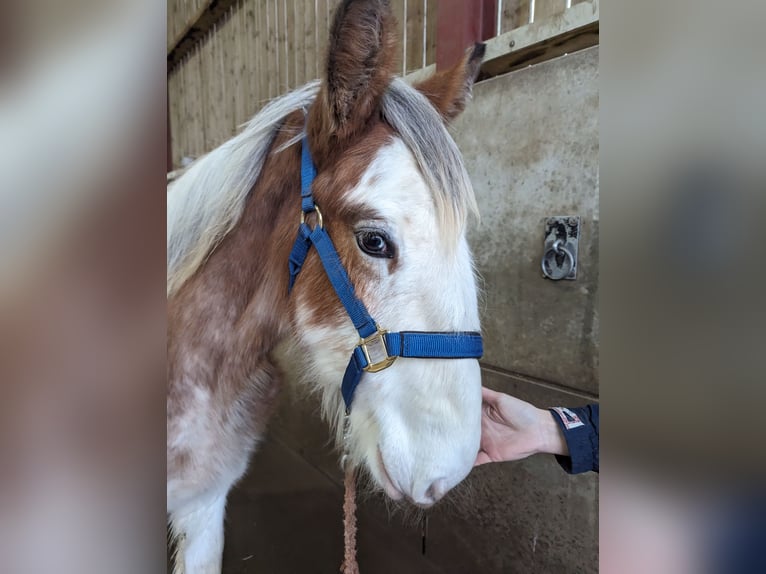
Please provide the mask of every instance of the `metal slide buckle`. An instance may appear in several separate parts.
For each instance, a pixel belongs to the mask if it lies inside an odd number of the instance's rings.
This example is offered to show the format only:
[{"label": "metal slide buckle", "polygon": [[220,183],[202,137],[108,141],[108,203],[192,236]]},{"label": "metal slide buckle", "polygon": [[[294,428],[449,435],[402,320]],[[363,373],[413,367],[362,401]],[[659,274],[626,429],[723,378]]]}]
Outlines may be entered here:
[{"label": "metal slide buckle", "polygon": [[398,356],[389,356],[384,336],[388,332],[378,328],[377,332],[361,340],[358,346],[361,347],[363,353],[368,363],[364,370],[368,372],[379,372],[391,366]]}]

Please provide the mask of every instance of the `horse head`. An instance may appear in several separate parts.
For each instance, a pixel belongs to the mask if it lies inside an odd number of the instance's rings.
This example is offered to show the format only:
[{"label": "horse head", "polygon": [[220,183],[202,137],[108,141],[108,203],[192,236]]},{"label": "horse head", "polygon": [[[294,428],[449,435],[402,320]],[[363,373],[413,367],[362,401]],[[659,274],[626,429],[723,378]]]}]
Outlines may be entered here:
[{"label": "horse head", "polygon": [[[387,1],[345,1],[336,12],[318,97],[306,112],[306,136],[317,174],[311,186],[317,205],[321,205],[322,223],[334,245],[357,296],[380,327],[389,331],[462,332],[479,330],[477,284],[466,234],[469,215],[476,210],[475,198],[459,152],[445,125],[465,107],[485,48],[476,44],[458,64],[413,87],[393,76],[396,50],[395,23]],[[469,474],[479,449],[481,397],[480,368],[476,358],[398,358],[382,371],[365,373],[354,395],[344,446],[354,464],[366,468],[375,483],[394,500],[406,499],[423,508],[432,505]],[[339,388],[352,351],[361,339],[316,255],[309,255],[290,295],[294,347],[305,360],[305,377],[322,392],[324,414],[336,428],[341,441],[346,410]]]}]

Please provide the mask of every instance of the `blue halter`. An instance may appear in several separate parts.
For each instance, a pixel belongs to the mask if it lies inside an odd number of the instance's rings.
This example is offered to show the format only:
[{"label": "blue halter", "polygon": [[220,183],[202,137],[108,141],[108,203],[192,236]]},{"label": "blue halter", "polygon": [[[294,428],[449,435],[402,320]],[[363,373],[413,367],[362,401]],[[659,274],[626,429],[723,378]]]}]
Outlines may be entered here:
[{"label": "blue halter", "polygon": [[[342,382],[342,394],[348,413],[356,389],[365,371],[374,373],[391,366],[397,357],[418,358],[480,358],[483,353],[482,336],[476,332],[390,332],[380,329],[358,297],[329,236],[323,226],[322,214],[314,202],[311,189],[316,173],[306,137],[302,141],[301,172],[301,220],[296,240],[289,258],[290,279],[289,286],[290,292],[312,245],[316,248],[327,275],[339,298],[361,338],[359,344],[354,348]],[[317,223],[313,229],[305,222],[306,214],[316,213]]]}]

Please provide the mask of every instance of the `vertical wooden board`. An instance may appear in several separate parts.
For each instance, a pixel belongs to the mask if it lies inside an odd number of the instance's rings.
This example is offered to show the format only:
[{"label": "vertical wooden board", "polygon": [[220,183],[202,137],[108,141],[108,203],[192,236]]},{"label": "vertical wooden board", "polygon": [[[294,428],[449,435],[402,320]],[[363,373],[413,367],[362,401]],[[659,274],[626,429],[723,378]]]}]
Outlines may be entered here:
[{"label": "vertical wooden board", "polygon": [[271,22],[274,30],[274,43],[273,47],[275,55],[273,77],[274,75],[274,91],[271,97],[273,98],[279,96],[282,92],[283,80],[282,76],[284,63],[282,60],[284,50],[283,45],[284,39],[282,35],[283,28],[284,14],[283,6],[284,0],[274,0],[274,20]]},{"label": "vertical wooden board", "polygon": [[241,92],[243,101],[240,107],[242,114],[241,124],[249,119],[253,100],[253,86],[255,74],[254,65],[254,54],[255,48],[253,36],[254,30],[254,12],[255,8],[253,0],[244,0],[242,7],[241,24],[241,30],[242,36],[241,40],[242,76],[242,87]]},{"label": "vertical wooden board", "polygon": [[302,36],[301,53],[299,56],[299,65],[298,72],[299,80],[297,85],[302,86],[314,77],[316,51],[315,38],[315,0],[305,0],[296,4],[296,12],[302,10],[302,15],[300,19],[302,26],[301,32]]},{"label": "vertical wooden board", "polygon": [[218,66],[222,88],[222,98],[219,104],[222,112],[221,125],[219,144],[229,138],[233,125],[233,100],[232,96],[233,86],[233,75],[230,69],[231,49],[232,45],[231,38],[231,12],[228,12],[222,24],[219,28],[219,37],[220,37]]},{"label": "vertical wooden board", "polygon": [[325,61],[327,50],[329,36],[330,16],[331,18],[330,6],[331,0],[317,0],[317,10],[316,27],[317,47],[316,70],[316,77],[321,79],[325,75],[324,71]]},{"label": "vertical wooden board", "polygon": [[185,16],[185,10],[183,9],[182,0],[173,0],[173,10],[172,12],[173,16],[171,24],[171,29],[173,35],[168,38],[169,43],[173,41],[173,39],[177,37],[182,22]]},{"label": "vertical wooden board", "polygon": [[211,102],[215,101],[212,94],[214,79],[211,73],[211,52],[212,34],[208,33],[204,42],[200,47],[200,58],[199,62],[200,78],[201,108],[200,108],[203,131],[202,148],[205,149],[212,133],[213,112],[211,109]]},{"label": "vertical wooden board", "polygon": [[207,93],[207,102],[205,108],[206,128],[206,139],[204,147],[207,150],[213,149],[217,144],[219,138],[220,116],[220,102],[222,95],[222,87],[218,75],[218,32],[217,25],[215,25],[208,41],[204,66],[206,78],[206,84],[205,89]]},{"label": "vertical wooden board", "polygon": [[251,27],[250,29],[249,14],[252,11],[251,0],[240,0],[240,14],[239,18],[240,36],[238,40],[239,47],[240,67],[241,79],[240,93],[243,100],[238,107],[242,116],[240,124],[246,119],[247,111],[249,107],[251,75],[250,71],[252,42],[250,35]]},{"label": "vertical wooden board", "polygon": [[268,9],[266,13],[268,20],[267,24],[269,31],[267,50],[267,60],[266,75],[268,79],[269,87],[269,98],[273,98],[277,93],[279,82],[278,72],[277,68],[279,60],[279,56],[277,52],[277,3],[281,0],[268,0]]},{"label": "vertical wooden board", "polygon": [[184,155],[191,155],[192,146],[191,133],[192,125],[189,110],[190,106],[189,101],[192,96],[192,90],[189,83],[191,62],[191,56],[190,54],[185,57],[180,68],[179,81],[181,97],[179,101],[178,112],[178,120],[176,126],[172,128],[177,137],[178,142],[177,146],[176,165],[180,167],[180,161]]},{"label": "vertical wooden board", "polygon": [[277,0],[277,42],[278,64],[278,77],[279,79],[275,96],[282,95],[288,89],[289,83],[289,65],[287,49],[287,42],[286,23],[287,17],[286,6],[287,0]]},{"label": "vertical wooden board", "polygon": [[194,111],[198,116],[198,120],[201,126],[201,130],[197,139],[196,148],[196,157],[204,154],[207,148],[207,143],[211,135],[212,130],[210,124],[212,119],[210,109],[211,103],[210,92],[213,79],[210,72],[210,66],[208,62],[210,59],[210,49],[211,35],[208,34],[204,44],[200,46],[198,62],[198,75],[195,79],[199,93],[199,99],[198,108]]},{"label": "vertical wooden board", "polygon": [[425,0],[406,0],[406,26],[407,32],[406,51],[406,66],[405,73],[423,68],[424,47],[423,44],[424,37],[425,17]]},{"label": "vertical wooden board", "polygon": [[195,47],[187,57],[187,60],[183,68],[185,92],[183,116],[184,116],[184,130],[187,135],[185,153],[192,156],[196,151],[196,142],[202,128],[194,119],[192,109],[195,101],[200,104],[197,91],[194,85],[194,76],[198,74],[197,56],[199,49]]},{"label": "vertical wooden board", "polygon": [[222,109],[221,142],[228,138],[233,131],[234,121],[234,84],[235,76],[234,72],[231,68],[233,47],[234,43],[233,37],[232,18],[233,14],[230,8],[219,30],[220,42],[219,65],[219,72],[221,76],[221,83],[223,87],[223,98],[219,104]]},{"label": "vertical wooden board", "polygon": [[292,0],[282,0],[282,6],[284,10],[284,22],[283,24],[285,39],[284,45],[285,49],[284,68],[285,66],[285,79],[286,83],[283,90],[285,92],[295,87],[296,80],[295,65],[295,48],[297,39],[295,36],[295,2]]},{"label": "vertical wooden board", "polygon": [[210,110],[212,117],[211,127],[212,135],[206,147],[207,151],[216,147],[221,143],[222,128],[224,123],[223,118],[224,108],[222,104],[225,98],[225,85],[222,80],[221,35],[219,25],[214,25],[214,32],[211,38],[211,57],[210,61],[212,81],[212,97],[210,103]]},{"label": "vertical wooden board", "polygon": [[502,0],[501,27],[501,33],[507,32],[529,23],[530,7],[530,0]]},{"label": "vertical wooden board", "polygon": [[174,0],[167,0],[166,17],[167,21],[166,22],[166,42],[168,47],[175,37],[174,28],[176,20],[176,4]]},{"label": "vertical wooden board", "polygon": [[[178,69],[176,75],[176,83],[175,98],[176,98],[174,115],[171,118],[171,129],[174,167],[180,167],[180,161],[189,148],[188,123],[186,116],[186,107],[189,95],[186,80],[186,74],[189,59],[188,56]],[[171,106],[173,106],[173,95],[171,95]]]},{"label": "vertical wooden board", "polygon": [[184,154],[193,155],[196,149],[196,137],[199,137],[199,132],[201,127],[196,124],[192,116],[192,102],[196,99],[197,95],[192,79],[196,70],[197,62],[195,55],[199,50],[193,49],[187,57],[182,69],[185,94],[182,114],[184,126],[183,129],[186,136]]},{"label": "vertical wooden board", "polygon": [[333,20],[337,9],[343,0],[327,0],[328,22],[328,38],[329,36],[329,31],[332,25]]},{"label": "vertical wooden board", "polygon": [[175,164],[180,167],[180,161],[186,151],[190,149],[189,135],[190,124],[188,108],[189,108],[190,89],[188,80],[191,57],[187,55],[179,68],[179,82],[183,95],[179,100],[178,105],[178,120],[175,126],[170,126],[177,138],[177,143],[174,149],[174,161],[179,162]]},{"label": "vertical wooden board", "polygon": [[258,25],[258,20],[259,0],[246,0],[245,3],[247,9],[246,16],[246,24],[248,41],[247,52],[247,80],[248,84],[247,95],[246,114],[248,121],[254,114],[258,100],[258,92],[260,88],[260,47],[261,31]]},{"label": "vertical wooden board", "polygon": [[258,25],[258,11],[260,2],[257,0],[246,0],[247,12],[246,19],[248,32],[247,71],[248,87],[247,92],[246,115],[248,120],[253,116],[258,105],[259,93],[261,84],[260,79],[260,49],[261,31]]},{"label": "vertical wooden board", "polygon": [[183,157],[197,157],[198,142],[201,138],[202,125],[199,121],[199,114],[200,96],[195,81],[198,77],[198,71],[190,67],[197,64],[196,59],[193,63],[190,58],[189,64],[184,73],[184,87],[185,95],[183,107],[181,114],[182,120],[182,126],[179,139],[179,166]]},{"label": "vertical wooden board", "polygon": [[253,107],[251,111],[251,115],[261,108],[264,102],[268,100],[269,96],[269,87],[268,44],[269,40],[268,13],[269,0],[255,0],[257,4],[256,18],[257,42],[258,57],[257,61],[258,73],[257,90],[255,95],[256,99]]},{"label": "vertical wooden board", "polygon": [[258,86],[256,94],[257,101],[255,103],[255,107],[251,110],[251,114],[261,107],[263,101],[268,99],[268,42],[269,32],[267,19],[268,9],[268,0],[255,0],[257,5],[256,16],[256,20],[258,57],[257,61],[258,73]]},{"label": "vertical wooden board", "polygon": [[173,73],[168,75],[167,81],[168,115],[169,132],[167,137],[170,139],[171,155],[171,161],[174,167],[177,165],[176,159],[177,155],[176,150],[178,144],[177,139],[173,134],[174,128],[178,126],[178,121],[176,114],[180,100],[178,90],[178,77],[179,71],[177,70]]},{"label": "vertical wooden board", "polygon": [[239,96],[241,72],[239,68],[239,55],[240,43],[242,39],[239,28],[239,16],[241,0],[239,0],[231,7],[231,15],[228,24],[229,32],[227,41],[229,42],[228,57],[226,64],[227,71],[231,76],[229,83],[231,90],[229,98],[231,107],[230,118],[231,116],[231,123],[230,136],[235,133],[236,127],[239,123]]},{"label": "vertical wooden board", "polygon": [[261,101],[268,98],[269,90],[269,47],[270,41],[269,36],[270,32],[269,23],[269,12],[271,0],[256,0],[258,7],[256,14],[256,24],[260,38],[258,42],[259,50],[258,62],[259,74],[258,106],[260,109]]},{"label": "vertical wooden board", "polygon": [[205,67],[203,66],[204,56],[201,43],[196,50],[194,73],[192,81],[194,83],[195,99],[189,102],[190,108],[189,112],[191,113],[198,128],[195,132],[194,145],[194,157],[199,157],[205,148],[205,141],[207,138],[207,122],[205,110],[207,109],[207,91],[205,88],[207,78],[205,72]]},{"label": "vertical wooden board", "polygon": [[239,125],[245,122],[249,119],[250,107],[250,92],[251,80],[253,75],[252,64],[253,59],[251,53],[253,46],[252,29],[250,25],[250,19],[253,8],[251,0],[243,0],[240,12],[240,18],[239,25],[242,36],[239,43],[240,49],[240,74],[241,72],[239,95],[240,99],[239,108],[241,114]]},{"label": "vertical wooden board", "polygon": [[566,0],[535,0],[535,6],[534,21],[537,22],[562,12],[566,10]]},{"label": "vertical wooden board", "polygon": [[315,28],[316,22],[316,14],[315,10],[316,4],[316,0],[309,0],[302,2],[304,10],[303,23],[303,58],[302,79],[298,85],[302,85],[316,77],[316,61],[317,57]]},{"label": "vertical wooden board", "polygon": [[184,102],[184,108],[182,114],[183,120],[183,132],[181,156],[191,156],[196,157],[197,141],[200,137],[202,127],[194,116],[195,108],[201,104],[195,80],[198,76],[198,58],[194,55],[199,53],[197,48],[187,56],[187,60],[183,68]]},{"label": "vertical wooden board", "polygon": [[172,24],[172,35],[169,39],[171,42],[179,36],[187,18],[187,13],[181,0],[176,0],[174,3],[174,16]]},{"label": "vertical wooden board", "polygon": [[199,83],[199,70],[198,55],[199,51],[197,48],[188,59],[187,64],[184,68],[185,101],[184,108],[184,129],[185,146],[182,151],[184,155],[195,157],[197,156],[197,143],[201,136],[203,128],[197,115],[200,111],[201,99],[198,89]]},{"label": "vertical wooden board", "polygon": [[303,62],[305,58],[305,54],[303,34],[304,5],[308,0],[285,0],[288,6],[287,17],[287,27],[286,31],[288,38],[289,70],[290,84],[289,88],[292,89],[303,83]]},{"label": "vertical wooden board", "polygon": [[235,35],[235,24],[236,20],[234,10],[236,7],[232,6],[229,18],[226,24],[227,33],[225,37],[226,49],[224,55],[224,72],[226,76],[227,88],[227,100],[225,104],[229,109],[227,118],[229,122],[228,131],[230,136],[233,132],[236,121],[235,117],[237,84],[238,75],[237,70],[234,66],[236,59],[236,55],[237,39]]},{"label": "vertical wooden board", "polygon": [[438,0],[426,0],[426,48],[425,58],[426,66],[435,63],[436,59],[437,20],[438,14]]},{"label": "vertical wooden board", "polygon": [[244,104],[246,97],[245,89],[243,87],[247,82],[244,61],[244,51],[247,46],[247,39],[244,33],[244,17],[245,9],[243,0],[238,0],[232,20],[234,25],[232,35],[234,42],[232,68],[234,72],[234,86],[235,90],[233,98],[234,108],[234,126],[235,130],[244,120],[245,115]]},{"label": "vertical wooden board", "polygon": [[405,59],[406,39],[405,37],[407,29],[406,24],[406,6],[407,0],[391,0],[390,5],[397,22],[397,48],[398,52],[394,69],[396,73],[404,75],[406,72],[405,67],[406,63]]},{"label": "vertical wooden board", "polygon": [[241,54],[242,85],[241,92],[243,101],[240,108],[243,114],[241,123],[249,120],[252,99],[251,92],[252,79],[254,74],[253,67],[253,59],[252,50],[254,49],[252,35],[251,18],[254,17],[252,0],[244,0],[242,6],[241,24],[240,24],[242,33]]},{"label": "vertical wooden board", "polygon": [[[174,151],[177,142],[173,135],[173,126],[177,124],[177,120],[175,117],[178,103],[177,82],[177,78],[178,70],[173,74],[169,75],[167,79],[168,121],[169,130],[167,136],[170,140],[171,156],[171,161],[173,166],[176,165],[175,159],[176,155]],[[172,171],[172,167],[169,169]]]},{"label": "vertical wooden board", "polygon": [[176,69],[173,73],[168,76],[167,83],[169,127],[169,131],[168,136],[170,140],[171,152],[171,161],[174,167],[177,165],[177,160],[178,136],[173,132],[178,128],[179,122],[177,115],[178,110],[181,100],[179,92],[180,74],[180,70]]},{"label": "vertical wooden board", "polygon": [[233,107],[232,115],[233,123],[233,129],[232,134],[236,132],[237,128],[242,122],[244,115],[242,108],[242,85],[244,78],[242,66],[242,53],[243,45],[246,41],[243,32],[241,24],[242,20],[243,4],[242,0],[238,0],[234,7],[232,15],[232,58],[231,67],[233,74],[233,79],[232,83],[233,89],[232,101]]}]

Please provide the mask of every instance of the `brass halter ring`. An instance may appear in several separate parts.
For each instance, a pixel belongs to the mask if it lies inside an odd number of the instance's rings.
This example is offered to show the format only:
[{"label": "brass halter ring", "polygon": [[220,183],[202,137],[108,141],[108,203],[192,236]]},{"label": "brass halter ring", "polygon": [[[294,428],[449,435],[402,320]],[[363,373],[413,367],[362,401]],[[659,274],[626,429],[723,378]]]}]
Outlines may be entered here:
[{"label": "brass halter ring", "polygon": [[[318,228],[323,229],[323,217],[318,205],[314,204],[314,211],[317,216],[317,224]],[[300,219],[300,223],[304,225],[306,217],[306,212],[301,211]]]}]

